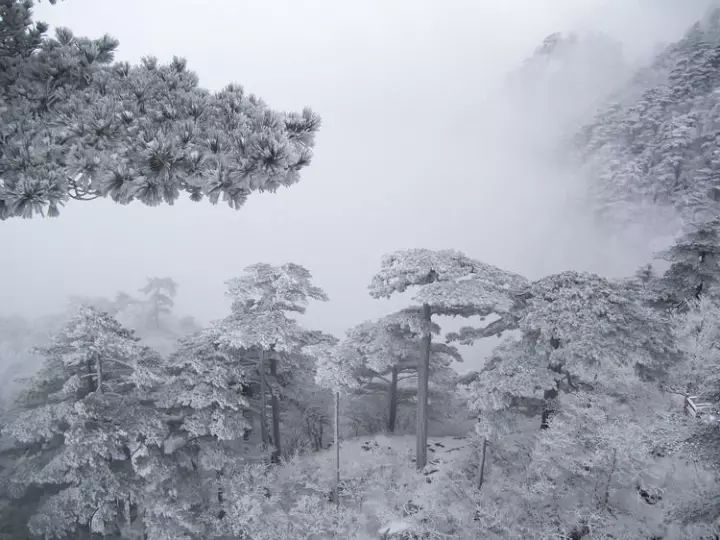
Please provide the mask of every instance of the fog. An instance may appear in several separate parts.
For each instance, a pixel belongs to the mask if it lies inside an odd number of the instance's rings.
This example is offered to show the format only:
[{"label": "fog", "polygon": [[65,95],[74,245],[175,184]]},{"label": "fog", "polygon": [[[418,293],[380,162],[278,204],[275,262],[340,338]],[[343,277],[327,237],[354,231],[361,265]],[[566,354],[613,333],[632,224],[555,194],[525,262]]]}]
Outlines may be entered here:
[{"label": "fog", "polygon": [[[324,118],[312,165],[303,171],[301,183],[276,193],[252,196],[242,211],[183,200],[172,206],[149,208],[137,203],[122,207],[109,201],[68,204],[57,219],[11,219],[0,224],[0,243],[3,247],[0,315],[35,316],[64,309],[68,295],[110,296],[120,289],[134,294],[148,276],[172,276],[180,285],[176,310],[205,322],[225,315],[224,282],[254,262],[296,262],[307,266],[332,301],[310,308],[308,323],[339,335],[353,324],[387,313],[390,305],[369,298],[366,287],[384,252],[411,247],[456,248],[476,258],[531,277],[571,268],[622,276],[647,260],[656,245],[640,234],[621,239],[600,231],[587,217],[581,178],[528,150],[535,137],[557,137],[548,115],[527,117],[498,101],[504,79],[553,31],[602,32],[621,43],[628,67],[645,63],[661,42],[673,41],[710,6],[710,0],[489,0],[438,2],[412,0],[387,2],[188,0],[66,0],[52,7],[45,2],[36,8],[37,18],[93,38],[107,32],[121,40],[117,59],[133,61],[151,53],[163,61],[184,55],[204,86],[214,90],[235,81],[279,110],[299,110],[307,104]],[[494,114],[502,104],[507,115]]]}]

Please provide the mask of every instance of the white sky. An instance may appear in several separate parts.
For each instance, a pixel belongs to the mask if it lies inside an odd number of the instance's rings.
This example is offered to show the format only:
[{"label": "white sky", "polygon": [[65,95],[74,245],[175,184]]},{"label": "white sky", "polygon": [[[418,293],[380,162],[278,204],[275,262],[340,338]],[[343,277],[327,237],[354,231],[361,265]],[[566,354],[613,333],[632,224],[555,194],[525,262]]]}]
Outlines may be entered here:
[{"label": "white sky", "polygon": [[112,295],[120,289],[134,293],[149,275],[172,276],[180,283],[178,310],[204,321],[225,315],[224,281],[254,262],[297,262],[307,266],[332,298],[329,304],[310,308],[309,320],[336,335],[351,325],[386,313],[388,305],[370,299],[365,289],[384,252],[411,247],[456,248],[484,261],[532,276],[573,266],[591,268],[595,264],[569,245],[550,251],[543,248],[549,230],[536,225],[553,220],[542,196],[544,188],[528,181],[516,186],[484,151],[477,136],[484,117],[479,107],[504,76],[553,31],[600,29],[623,41],[632,57],[645,55],[658,40],[671,41],[704,10],[710,0],[404,0],[252,0],[66,0],[54,6],[40,4],[37,18],[94,38],[106,32],[121,40],[117,59],[135,61],[149,53],[167,62],[173,55],[184,56],[205,87],[216,89],[236,81],[278,110],[298,110],[308,104],[324,118],[312,165],[303,172],[300,184],[274,194],[254,195],[242,211],[183,200],[172,207],[148,208],[138,203],[124,207],[105,201],[70,204],[57,219],[10,220],[0,223],[2,254],[0,277],[0,314],[36,315],[61,309],[68,294]]}]

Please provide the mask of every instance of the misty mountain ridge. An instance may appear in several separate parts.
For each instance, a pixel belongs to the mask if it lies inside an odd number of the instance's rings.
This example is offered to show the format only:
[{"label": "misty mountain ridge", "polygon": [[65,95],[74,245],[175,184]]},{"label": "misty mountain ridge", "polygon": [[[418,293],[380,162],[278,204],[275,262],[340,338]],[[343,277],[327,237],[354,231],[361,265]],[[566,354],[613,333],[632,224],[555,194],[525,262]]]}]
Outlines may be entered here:
[{"label": "misty mountain ridge", "polygon": [[592,121],[580,130],[575,140],[581,170],[588,181],[594,202],[604,222],[613,222],[622,227],[629,221],[644,219],[651,214],[669,216],[674,213],[684,224],[701,222],[718,213],[720,198],[720,70],[720,9],[714,9],[689,29],[681,40],[664,48],[650,65],[637,71],[623,90],[610,97]]},{"label": "misty mountain ridge", "polygon": [[515,133],[540,145],[540,152],[547,152],[547,143],[552,143],[580,129],[611,94],[624,86],[632,73],[631,67],[624,56],[621,44],[605,34],[597,32],[585,34],[557,32],[549,35],[521,65],[508,74],[502,92],[511,108],[522,117],[523,133]]}]

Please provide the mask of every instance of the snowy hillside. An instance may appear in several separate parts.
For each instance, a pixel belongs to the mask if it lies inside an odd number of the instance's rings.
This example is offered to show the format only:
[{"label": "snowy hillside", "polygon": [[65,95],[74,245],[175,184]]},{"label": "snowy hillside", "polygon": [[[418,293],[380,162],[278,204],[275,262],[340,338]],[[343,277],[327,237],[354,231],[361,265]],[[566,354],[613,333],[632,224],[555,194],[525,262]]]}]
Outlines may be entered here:
[{"label": "snowy hillside", "polygon": [[692,221],[715,215],[720,207],[720,156],[717,149],[720,131],[720,11],[716,9],[691,28],[682,40],[666,48],[657,58],[652,66],[641,71],[625,92],[631,99],[622,99],[601,111],[596,120],[583,129],[578,139],[587,172],[596,190],[596,196],[609,214],[616,217],[632,213],[632,208],[643,206],[672,207],[686,219]]}]

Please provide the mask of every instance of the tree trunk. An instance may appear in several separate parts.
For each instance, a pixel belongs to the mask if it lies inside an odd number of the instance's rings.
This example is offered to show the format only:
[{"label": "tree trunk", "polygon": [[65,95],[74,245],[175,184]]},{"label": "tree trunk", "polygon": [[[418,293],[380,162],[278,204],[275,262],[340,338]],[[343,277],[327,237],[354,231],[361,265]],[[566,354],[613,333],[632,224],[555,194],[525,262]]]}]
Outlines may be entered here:
[{"label": "tree trunk", "polygon": [[478,489],[482,488],[484,481],[484,476],[486,459],[487,443],[487,438],[483,436],[482,453],[480,468],[480,472],[478,485]]},{"label": "tree trunk", "polygon": [[389,412],[387,429],[389,433],[394,433],[395,429],[397,412],[397,406],[398,396],[397,392],[398,380],[398,370],[397,366],[393,366],[391,376],[391,384],[389,392]]},{"label": "tree trunk", "polygon": [[133,531],[132,523],[131,508],[131,502],[129,498],[123,498],[123,511],[125,519],[126,524],[127,538],[135,538],[136,536]]},{"label": "tree trunk", "polygon": [[340,394],[336,390],[335,395],[334,425],[335,460],[336,470],[335,495],[336,505],[338,508],[340,504],[340,458],[339,435],[339,404]]},{"label": "tree trunk", "polygon": [[86,360],[87,380],[87,388],[89,394],[95,390],[93,386],[93,370],[91,358],[88,356]]},{"label": "tree trunk", "polygon": [[266,383],[265,378],[266,374],[265,361],[265,351],[260,349],[259,356],[259,367],[260,389],[261,404],[260,409],[260,424],[261,438],[263,454],[267,451],[268,443],[268,436],[266,418]]},{"label": "tree trunk", "polygon": [[[272,463],[279,463],[281,454],[280,425],[280,410],[279,399],[275,391],[271,391],[271,398],[273,440],[274,450],[272,456]],[[270,372],[277,385],[277,359],[274,357],[270,357]]]},{"label": "tree trunk", "polygon": [[543,405],[540,430],[549,429],[550,425],[550,420],[555,411],[555,401],[558,395],[558,391],[554,389],[550,390],[545,390],[543,396]]},{"label": "tree trunk", "polygon": [[97,381],[96,392],[98,393],[102,393],[103,375],[102,365],[102,361],[99,355],[96,355],[96,377]]},{"label": "tree trunk", "polygon": [[616,468],[617,460],[616,449],[613,449],[611,467],[607,479],[605,487],[603,501],[602,505],[604,509],[607,509],[609,501],[609,495],[612,478]]},{"label": "tree trunk", "polygon": [[432,338],[430,325],[431,319],[431,312],[429,304],[423,304],[423,310],[424,320],[427,327],[423,340],[423,356],[418,364],[417,420],[416,435],[416,466],[418,470],[423,469],[427,462],[427,433],[428,419],[427,415],[428,403],[428,390],[429,368],[431,349],[431,342]]},{"label": "tree trunk", "polygon": [[217,493],[216,493],[219,510],[217,516],[220,520],[224,519],[226,513],[224,509],[224,491],[222,481],[222,474],[221,470],[216,472],[217,488]]},{"label": "tree trunk", "polygon": [[543,403],[543,407],[541,417],[541,422],[540,429],[543,430],[549,429],[550,425],[551,418],[555,411],[554,402],[546,400]]}]

